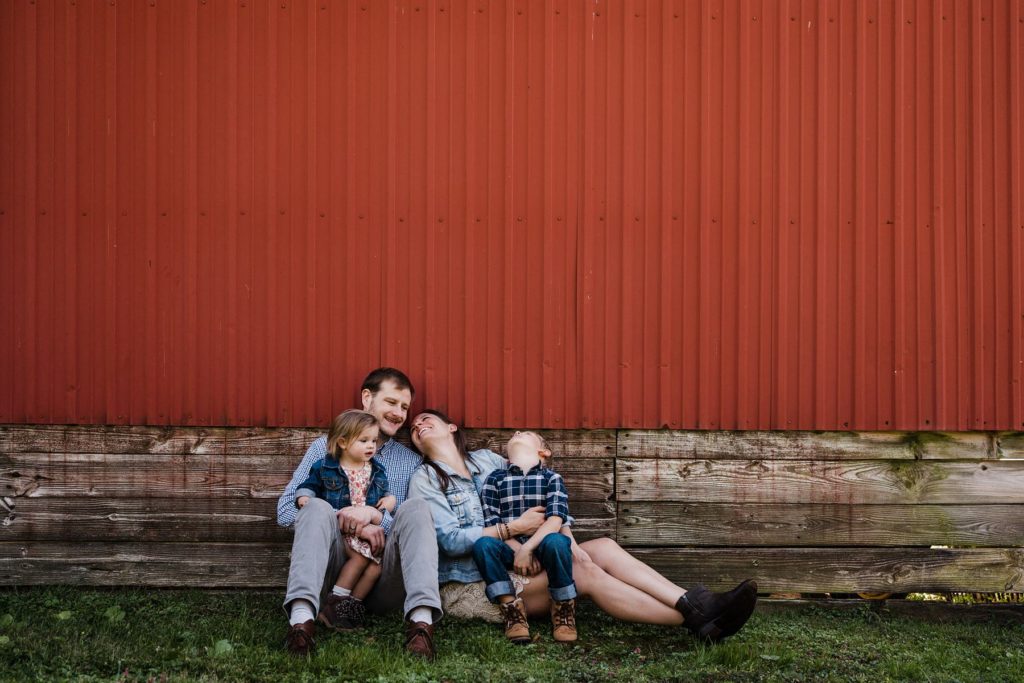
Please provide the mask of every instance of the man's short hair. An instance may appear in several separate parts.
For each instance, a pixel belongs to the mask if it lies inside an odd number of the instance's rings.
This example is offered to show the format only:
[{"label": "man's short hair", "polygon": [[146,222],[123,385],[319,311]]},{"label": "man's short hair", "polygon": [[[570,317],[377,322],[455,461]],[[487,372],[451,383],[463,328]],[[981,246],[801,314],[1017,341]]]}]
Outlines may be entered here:
[{"label": "man's short hair", "polygon": [[398,390],[407,389],[413,397],[415,390],[409,378],[401,371],[397,369],[389,367],[380,367],[370,372],[364,380],[361,390],[369,390],[371,394],[375,394],[379,392],[384,381],[391,380]]}]

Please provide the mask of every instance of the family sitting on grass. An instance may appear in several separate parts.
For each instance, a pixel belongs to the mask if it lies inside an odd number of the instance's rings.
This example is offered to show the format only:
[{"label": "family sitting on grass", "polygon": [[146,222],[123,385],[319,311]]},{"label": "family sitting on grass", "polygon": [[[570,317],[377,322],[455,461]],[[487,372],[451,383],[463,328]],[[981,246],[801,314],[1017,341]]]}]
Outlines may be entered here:
[{"label": "family sitting on grass", "polygon": [[335,631],[359,627],[367,610],[379,614],[401,609],[406,621],[405,647],[410,653],[430,659],[435,656],[434,629],[443,614],[502,622],[508,639],[519,644],[531,641],[527,617],[550,616],[555,641],[576,641],[575,605],[577,597],[586,597],[611,616],[629,622],[682,626],[699,638],[716,642],[737,632],[753,613],[757,598],[757,583],[749,580],[722,594],[697,585],[686,591],[627,553],[613,539],[603,538],[577,543],[572,534],[569,495],[560,476],[546,466],[552,453],[541,436],[531,431],[516,432],[506,446],[506,458],[489,450],[467,451],[462,430],[440,411],[425,409],[411,421],[411,439],[420,456],[392,438],[405,422],[415,390],[404,372],[381,367],[368,374],[361,389],[362,410],[346,411],[334,419],[328,434],[313,441],[277,503],[278,524],[295,528],[284,608],[290,620],[285,647],[295,655],[309,655],[315,648],[316,621]]}]

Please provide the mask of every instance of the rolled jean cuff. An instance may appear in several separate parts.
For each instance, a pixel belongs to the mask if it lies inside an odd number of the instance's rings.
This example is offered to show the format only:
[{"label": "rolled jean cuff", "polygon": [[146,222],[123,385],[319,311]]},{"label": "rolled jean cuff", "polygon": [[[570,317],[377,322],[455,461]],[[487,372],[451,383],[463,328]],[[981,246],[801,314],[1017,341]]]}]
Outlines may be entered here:
[{"label": "rolled jean cuff", "polygon": [[[507,595],[515,596],[515,590],[512,581],[501,581],[486,585],[485,591],[486,596],[491,603],[498,603],[498,596]],[[575,587],[571,586],[574,596],[575,594]]]},{"label": "rolled jean cuff", "polygon": [[557,588],[549,587],[549,592],[553,600],[558,601],[565,601],[575,599],[577,596],[577,592],[575,583],[571,583],[567,586]]}]

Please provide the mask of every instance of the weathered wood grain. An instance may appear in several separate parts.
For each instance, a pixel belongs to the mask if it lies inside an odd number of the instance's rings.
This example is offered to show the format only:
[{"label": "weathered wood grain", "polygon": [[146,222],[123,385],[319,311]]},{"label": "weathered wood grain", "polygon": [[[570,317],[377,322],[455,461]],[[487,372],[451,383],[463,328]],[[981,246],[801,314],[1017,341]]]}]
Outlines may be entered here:
[{"label": "weathered wood grain", "polygon": [[[11,500],[12,506],[0,506],[0,541],[49,541],[61,543],[69,541],[238,542],[291,542],[292,532],[276,525],[276,501],[272,499],[224,498],[145,498],[141,499],[123,498],[40,498],[24,497]],[[615,512],[613,503],[597,501],[574,501],[571,508],[576,521],[574,532],[579,540],[613,535],[615,531]]]},{"label": "weathered wood grain", "polygon": [[1024,503],[1024,461],[991,460],[971,462],[929,460],[895,461],[780,461],[649,459],[643,460],[619,458],[616,464],[617,501],[653,501],[745,503],[921,504]]},{"label": "weathered wood grain", "polygon": [[1024,508],[1017,505],[919,505],[744,504],[646,502],[619,502],[617,538],[624,546],[880,546],[1024,546]]},{"label": "weathered wood grain", "polygon": [[90,497],[124,498],[201,496],[212,497],[275,498],[282,492],[297,461],[294,456],[175,454],[154,454],[143,456],[133,454],[29,453],[0,454],[0,492],[3,496]]},{"label": "weathered wood grain", "polygon": [[288,454],[299,459],[313,439],[323,434],[325,430],[293,428],[218,428],[111,426],[74,426],[8,425],[0,427],[0,453],[30,453],[152,454]]},{"label": "weathered wood grain", "polygon": [[[152,454],[144,456],[133,454],[46,453],[0,453],[0,495],[9,497],[32,496],[61,497],[100,497],[123,498],[200,496],[211,497],[278,498],[300,459],[291,455],[219,454]],[[562,473],[572,497],[579,500],[609,500],[613,491],[613,458],[567,458],[559,460],[557,467]]]},{"label": "weathered wood grain", "polygon": [[1004,432],[996,434],[996,448],[999,457],[1013,459],[1024,459],[1024,432]]},{"label": "weathered wood grain", "polygon": [[37,498],[26,497],[14,499],[13,505],[0,522],[0,539],[7,541],[139,541],[168,542],[291,542],[292,532],[276,525],[276,501],[272,499],[222,498],[99,498]]},{"label": "weathered wood grain", "polygon": [[[849,550],[793,548],[749,549],[633,549],[633,554],[683,587],[699,582],[714,588],[726,588],[747,577],[757,578],[761,592],[932,592],[955,591],[1003,592],[1024,590],[1024,550],[1018,548],[988,549],[889,549],[863,548],[852,554]],[[5,543],[0,543],[0,585],[74,584],[95,586],[242,587],[280,588],[285,584],[289,548],[288,544],[148,543]]]},{"label": "weathered wood grain", "polygon": [[287,578],[290,544],[284,543],[50,543],[46,542],[20,543],[1,542],[0,547],[0,585],[29,585],[70,584],[86,586],[135,586],[223,588],[231,587],[282,588]]},{"label": "weathered wood grain", "polygon": [[925,432],[913,433],[897,432],[713,431],[646,430],[622,430],[618,436],[618,456],[633,458],[734,459],[759,460],[979,459],[996,457],[993,436],[988,433],[971,432],[955,433]]},{"label": "weathered wood grain", "polygon": [[716,589],[730,587],[746,578],[757,578],[760,592],[942,592],[946,591],[1017,592],[1024,590],[1024,548],[960,549],[890,548],[859,548],[855,550],[840,548],[725,548],[714,549],[637,548],[629,552],[681,586],[702,583]]}]

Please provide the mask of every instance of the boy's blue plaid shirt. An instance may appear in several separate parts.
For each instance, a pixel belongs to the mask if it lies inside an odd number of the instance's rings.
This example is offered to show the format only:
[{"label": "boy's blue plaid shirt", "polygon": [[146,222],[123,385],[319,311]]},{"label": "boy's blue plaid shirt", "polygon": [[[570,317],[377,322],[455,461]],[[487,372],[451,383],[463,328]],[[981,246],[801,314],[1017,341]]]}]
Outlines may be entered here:
[{"label": "boy's blue plaid shirt", "polygon": [[[545,518],[557,516],[563,519],[564,525],[571,525],[574,520],[569,514],[568,496],[562,477],[557,473],[538,464],[525,473],[516,465],[510,463],[507,469],[498,469],[489,474],[481,490],[485,526],[493,526],[501,522],[508,523],[518,518],[531,507],[541,506],[545,507]],[[517,540],[524,543],[530,536],[520,536]]]}]

